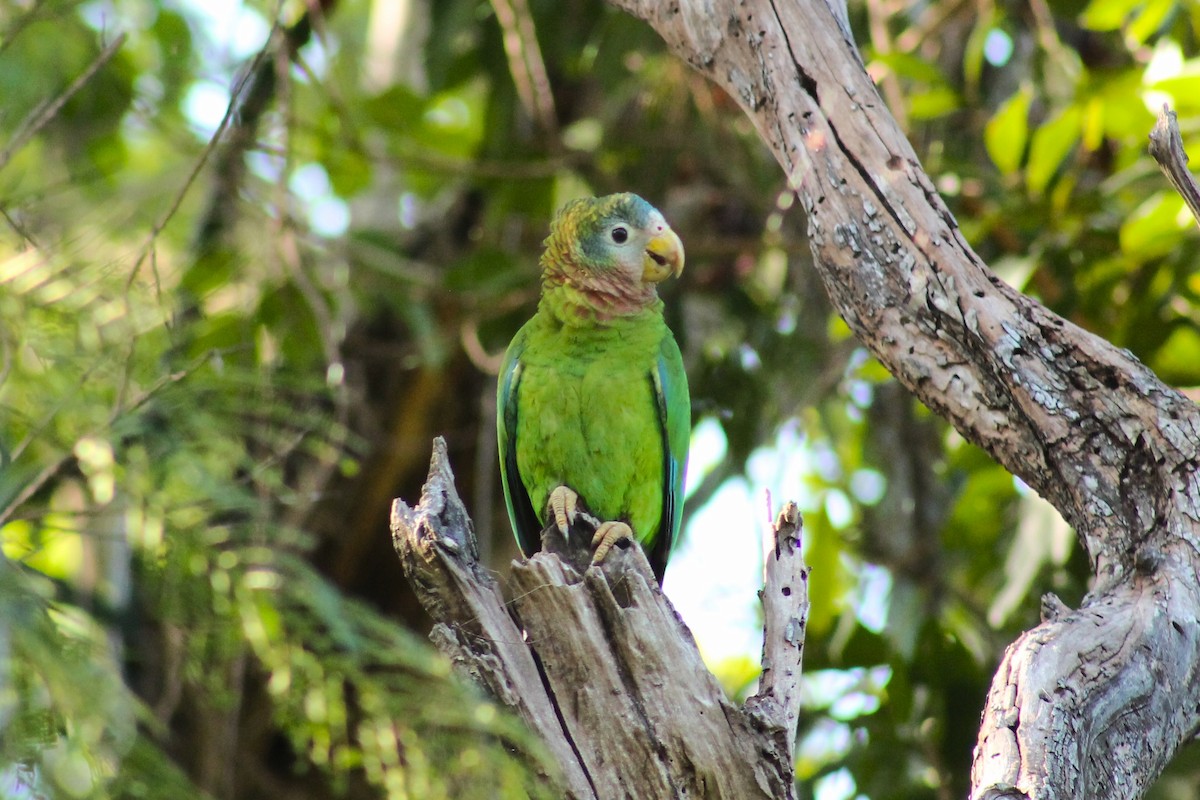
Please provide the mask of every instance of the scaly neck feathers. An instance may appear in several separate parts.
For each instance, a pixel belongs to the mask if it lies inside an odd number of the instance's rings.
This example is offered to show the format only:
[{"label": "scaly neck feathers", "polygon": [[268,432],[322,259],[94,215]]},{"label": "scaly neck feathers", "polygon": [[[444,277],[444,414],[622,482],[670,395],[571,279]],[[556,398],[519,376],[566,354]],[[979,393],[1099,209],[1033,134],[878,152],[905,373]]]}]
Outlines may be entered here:
[{"label": "scaly neck feathers", "polygon": [[554,231],[545,243],[546,248],[540,260],[542,271],[542,296],[538,309],[545,309],[565,325],[606,324],[622,318],[632,317],[653,309],[661,313],[662,304],[653,284],[638,281],[633,284],[616,270],[605,271],[588,268],[585,255],[578,246],[569,224]]}]

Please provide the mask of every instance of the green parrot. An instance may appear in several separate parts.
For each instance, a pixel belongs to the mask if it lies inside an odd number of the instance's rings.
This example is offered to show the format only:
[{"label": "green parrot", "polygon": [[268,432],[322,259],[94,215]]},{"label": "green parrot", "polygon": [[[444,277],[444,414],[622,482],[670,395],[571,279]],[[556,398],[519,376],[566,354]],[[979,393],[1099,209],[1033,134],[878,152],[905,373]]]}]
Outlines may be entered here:
[{"label": "green parrot", "polygon": [[686,463],[691,426],[689,392],[680,350],[665,320],[655,284],[683,271],[684,253],[681,241],[657,209],[635,194],[625,193],[568,202],[554,218],[541,260],[542,292],[537,312],[517,333],[507,350],[499,378],[497,414],[499,457],[507,510],[520,547],[528,557],[541,547],[541,532],[551,516],[565,539],[581,499],[602,522],[592,542],[593,563],[599,563],[620,540],[633,537],[641,544],[660,584],[680,526]]}]

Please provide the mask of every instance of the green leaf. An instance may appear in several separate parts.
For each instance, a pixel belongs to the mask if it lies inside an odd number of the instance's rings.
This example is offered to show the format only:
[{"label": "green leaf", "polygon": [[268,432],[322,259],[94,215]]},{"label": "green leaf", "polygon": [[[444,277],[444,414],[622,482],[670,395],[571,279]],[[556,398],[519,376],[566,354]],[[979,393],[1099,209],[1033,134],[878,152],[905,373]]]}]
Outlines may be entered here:
[{"label": "green leaf", "polygon": [[1200,111],[1200,60],[1195,63],[1191,63],[1176,75],[1156,81],[1148,88],[1170,94],[1173,108],[1181,118]]},{"label": "green leaf", "polygon": [[963,71],[964,83],[973,91],[978,87],[985,59],[985,46],[989,35],[995,26],[995,13],[987,13],[979,17],[972,29],[965,46],[963,56]]},{"label": "green leaf", "polygon": [[744,698],[761,674],[761,669],[756,661],[745,655],[729,656],[718,662],[707,664],[729,697],[734,698]]},{"label": "green leaf", "polygon": [[1120,246],[1123,253],[1140,261],[1169,253],[1177,246],[1184,232],[1191,224],[1190,215],[1185,208],[1182,198],[1172,192],[1160,192],[1141,204],[1121,226],[1119,233]]},{"label": "green leaf", "polygon": [[488,92],[482,81],[476,81],[451,91],[442,93],[431,98],[420,118],[420,123],[414,134],[416,143],[432,151],[455,157],[465,157],[473,154],[484,135],[485,109]]},{"label": "green leaf", "polygon": [[196,323],[190,348],[191,353],[197,355],[213,351],[220,351],[224,353],[223,358],[235,358],[244,359],[246,354],[242,347],[252,339],[252,325],[241,312],[232,311],[218,313],[203,318]]},{"label": "green leaf", "polygon": [[1163,380],[1176,385],[1200,385],[1200,332],[1192,324],[1181,324],[1176,326],[1150,362],[1153,369]]},{"label": "green leaf", "polygon": [[322,163],[326,170],[333,190],[339,197],[346,198],[352,197],[370,186],[372,178],[372,169],[370,163],[361,152],[347,147],[332,148],[323,158]]},{"label": "green leaf", "polygon": [[445,283],[447,289],[462,292],[485,292],[498,294],[502,291],[528,283],[529,275],[518,268],[518,263],[509,252],[496,247],[482,246],[453,265],[447,273]]},{"label": "green leaf", "polygon": [[1019,169],[1023,157],[1028,136],[1028,116],[1033,94],[1028,86],[1022,88],[1002,104],[985,127],[984,142],[988,153],[993,162],[1003,175],[1011,175]]},{"label": "green leaf", "polygon": [[841,537],[829,521],[825,513],[821,511],[805,514],[806,542],[804,557],[811,569],[809,592],[811,607],[808,625],[810,635],[822,636],[829,632],[845,607],[849,578],[842,562],[843,544]]},{"label": "green leaf", "polygon": [[911,93],[909,97],[909,112],[912,119],[921,120],[934,119],[948,114],[959,109],[962,105],[961,99],[957,92],[947,87],[936,87],[928,91]]},{"label": "green leaf", "polygon": [[1149,0],[1130,24],[1127,30],[1127,36],[1132,40],[1140,44],[1146,43],[1148,39],[1162,28],[1168,16],[1175,8],[1176,0]]},{"label": "green leaf", "polygon": [[915,653],[920,631],[928,618],[928,601],[914,582],[904,577],[899,577],[894,582],[889,599],[889,611],[883,635],[893,648],[906,661],[910,661]]},{"label": "green leaf", "polygon": [[1062,162],[1079,141],[1081,133],[1081,110],[1076,106],[1070,106],[1039,127],[1032,137],[1029,159],[1026,171],[1026,180],[1031,195],[1038,196],[1044,193]]},{"label": "green leaf", "polygon": [[[310,367],[320,363],[322,359],[323,349],[321,334],[310,303],[298,286],[293,282],[288,282],[273,290],[265,291],[258,309],[257,318],[274,340],[273,347],[278,347],[279,353],[291,363]],[[259,361],[269,362],[271,354],[259,340]]]},{"label": "green leaf", "polygon": [[1137,138],[1139,146],[1154,122],[1154,116],[1147,109],[1143,101],[1146,89],[1140,73],[1131,71],[1114,75],[1096,73],[1098,91],[1093,94],[1102,102],[1105,136],[1117,138]]},{"label": "green leaf", "polygon": [[1080,16],[1079,20],[1083,27],[1098,31],[1109,31],[1119,29],[1133,10],[1141,0],[1092,0]]},{"label": "green leaf", "polygon": [[1100,97],[1093,97],[1085,102],[1082,126],[1082,139],[1085,150],[1092,152],[1097,151],[1103,142],[1105,128],[1106,106]]},{"label": "green leaf", "polygon": [[380,127],[399,135],[407,134],[419,124],[426,105],[425,99],[405,86],[395,84],[383,92],[363,102],[363,107],[373,122],[377,123]]},{"label": "green leaf", "polygon": [[871,59],[872,63],[886,66],[898,77],[935,85],[946,85],[946,81],[941,71],[931,62],[907,53],[894,52],[883,55],[878,55]]}]

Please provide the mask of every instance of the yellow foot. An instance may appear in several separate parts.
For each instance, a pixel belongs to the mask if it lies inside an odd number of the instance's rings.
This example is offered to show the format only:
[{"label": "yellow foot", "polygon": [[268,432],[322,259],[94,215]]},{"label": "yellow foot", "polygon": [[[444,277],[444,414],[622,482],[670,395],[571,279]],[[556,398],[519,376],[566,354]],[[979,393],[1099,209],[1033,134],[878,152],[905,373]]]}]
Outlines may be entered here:
[{"label": "yellow foot", "polygon": [[632,540],[634,534],[628,524],[621,522],[605,522],[597,528],[592,541],[594,552],[591,563],[595,565],[601,563],[615,544],[624,539]]},{"label": "yellow foot", "polygon": [[568,534],[569,526],[575,521],[577,514],[578,494],[566,486],[557,486],[550,494],[548,503],[550,511],[553,515],[558,529],[565,538]]}]

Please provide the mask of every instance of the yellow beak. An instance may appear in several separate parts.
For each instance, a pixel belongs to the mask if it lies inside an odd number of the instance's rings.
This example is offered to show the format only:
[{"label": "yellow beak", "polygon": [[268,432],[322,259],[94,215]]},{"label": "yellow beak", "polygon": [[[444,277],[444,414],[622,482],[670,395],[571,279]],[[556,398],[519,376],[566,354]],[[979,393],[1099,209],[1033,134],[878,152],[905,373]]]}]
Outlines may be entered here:
[{"label": "yellow beak", "polygon": [[643,281],[650,283],[657,283],[672,275],[677,277],[682,273],[685,259],[683,246],[681,240],[670,227],[665,229],[647,243],[643,259]]}]

